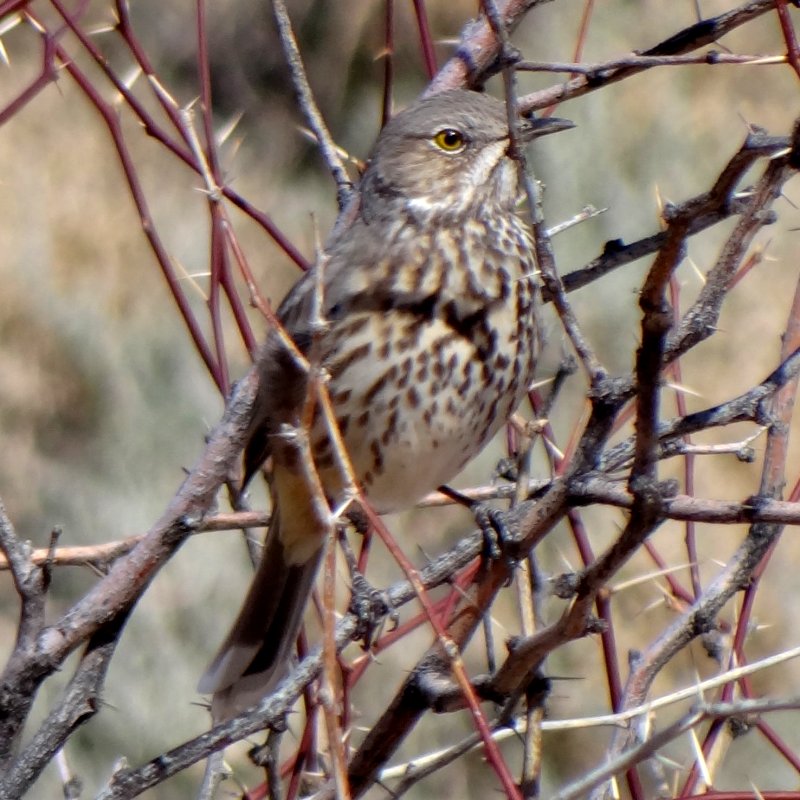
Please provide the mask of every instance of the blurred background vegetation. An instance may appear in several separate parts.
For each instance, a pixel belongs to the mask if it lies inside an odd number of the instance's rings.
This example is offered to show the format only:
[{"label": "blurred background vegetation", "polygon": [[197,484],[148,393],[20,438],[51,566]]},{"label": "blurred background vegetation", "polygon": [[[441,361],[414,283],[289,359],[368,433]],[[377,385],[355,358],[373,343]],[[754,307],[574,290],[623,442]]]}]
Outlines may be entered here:
[{"label": "blurred background vegetation", "polygon": [[[21,535],[44,547],[56,525],[63,529],[61,544],[97,543],[145,531],[158,516],[202,448],[203,437],[224,406],[186,333],[141,228],[109,136],[97,112],[64,74],[0,129],[0,494]],[[578,129],[538,143],[531,156],[536,174],[546,185],[546,216],[554,225],[589,204],[609,210],[555,239],[562,275],[592,259],[610,239],[632,240],[659,230],[659,198],[679,202],[707,188],[754,124],[785,136],[798,107],[796,79],[786,66],[694,66],[656,69],[561,106],[556,112],[575,121]],[[208,720],[193,687],[239,603],[249,575],[245,550],[235,533],[195,536],[159,575],[130,620],[109,675],[104,708],[74,739],[67,756],[91,796],[120,757],[137,764],[203,729]],[[316,228],[325,233],[335,217],[335,191],[313,146],[305,139],[268,3],[219,0],[207,6],[215,119],[220,128],[240,120],[222,148],[224,174],[240,194],[267,213],[310,260]],[[776,207],[781,217],[762,237],[769,259],[730,295],[718,335],[683,360],[690,410],[722,401],[758,382],[777,364],[780,337],[798,276],[796,181]],[[380,128],[384,4],[365,1],[292,0],[288,4],[317,101],[339,145],[363,159]],[[209,219],[199,177],[151,141],[124,112],[122,121],[154,218],[173,260],[199,290],[193,294],[198,316],[206,321],[202,289],[208,268]],[[591,63],[649,47],[695,20],[698,4],[706,18],[736,5],[722,0],[603,0],[593,12],[582,59]],[[136,0],[130,6],[136,30],[165,87],[182,106],[198,97],[194,2]],[[644,260],[572,295],[575,310],[603,360],[614,372],[630,370],[638,336],[637,289],[648,263]],[[800,605],[792,563],[800,563],[800,547],[790,529],[761,589],[750,651],[752,659],[796,644],[793,632]],[[547,665],[549,674],[578,680],[557,681],[548,706],[552,718],[607,711],[598,640],[589,638],[561,650]],[[526,58],[572,61],[584,0],[560,0],[533,10],[513,38]],[[652,579],[614,597],[621,662],[630,648],[642,647],[673,618],[661,582]],[[297,274],[296,268],[255,223],[232,211],[236,230],[265,295],[278,301]],[[753,783],[763,789],[792,787],[797,780],[775,753],[751,737],[733,749],[717,788]],[[593,730],[545,736],[545,788],[577,775],[601,757],[608,733]],[[396,2],[394,100],[399,108],[425,88],[426,80],[411,2]],[[400,537],[404,526],[415,532],[406,549],[419,563],[473,524],[465,511],[418,511],[390,520]],[[723,456],[698,460],[697,495],[741,500],[757,489],[760,465]],[[41,66],[40,42],[31,27],[22,24],[1,36],[9,62],[0,66],[0,108],[29,83]],[[359,687],[355,707],[381,708],[430,638],[426,631],[409,640],[402,654],[387,653],[372,680]],[[477,755],[414,789],[412,797],[486,796],[494,781]],[[428,0],[427,7],[440,65],[476,6],[474,0]],[[679,272],[685,309],[715,257],[729,223],[692,240],[688,261]],[[775,15],[767,15],[723,40],[733,52],[779,54],[784,50]],[[740,528],[700,526],[701,573],[707,581],[740,541]],[[656,683],[657,692],[688,683],[718,668],[697,645],[682,653]],[[471,724],[458,716],[426,720],[400,758],[447,743]],[[96,577],[87,569],[64,568],[55,572],[50,614],[62,612]],[[551,422],[563,447],[583,408],[582,382],[572,378]],[[556,532],[539,548],[544,569],[557,573],[579,565],[566,532]],[[113,21],[108,3],[89,3],[96,41],[123,72],[128,58],[104,27]],[[0,583],[0,656],[11,647],[17,624],[16,595],[5,575]],[[617,533],[623,513],[599,509],[585,513],[597,550]],[[790,665],[754,678],[758,690],[800,691],[800,672]],[[680,563],[683,528],[667,523],[654,536],[663,553]],[[459,485],[485,481],[503,450],[500,444],[471,466]],[[551,375],[567,347],[553,322],[540,376]],[[226,338],[234,377],[242,374],[249,360],[231,324]],[[165,783],[152,798],[189,796],[197,771]],[[498,603],[498,638],[515,631],[512,596]],[[520,94],[557,83],[558,76],[519,74]],[[772,722],[800,752],[800,728],[786,716]],[[47,683],[39,702],[43,711],[69,677],[69,670]],[[58,796],[57,776],[53,767],[40,781],[38,797]],[[746,426],[706,435],[704,441],[732,441],[753,431]],[[619,581],[653,570],[643,556],[628,564]],[[66,35],[64,45],[92,73],[80,48]],[[370,577],[380,585],[396,575],[389,566]],[[794,481],[799,461],[795,441],[787,473]],[[677,761],[688,756],[685,741],[668,750]],[[663,476],[682,475],[677,463],[664,466]],[[513,764],[514,742],[505,747]],[[547,470],[540,452],[536,469]]]}]

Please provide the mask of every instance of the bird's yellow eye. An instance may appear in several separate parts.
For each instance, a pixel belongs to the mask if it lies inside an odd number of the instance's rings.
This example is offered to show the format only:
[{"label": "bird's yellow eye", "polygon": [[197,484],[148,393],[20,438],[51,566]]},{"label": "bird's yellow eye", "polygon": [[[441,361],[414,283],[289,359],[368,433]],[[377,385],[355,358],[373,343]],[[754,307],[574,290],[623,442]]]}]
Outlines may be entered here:
[{"label": "bird's yellow eye", "polygon": [[465,146],[465,141],[464,136],[460,131],[453,129],[447,128],[438,132],[433,139],[434,143],[442,150],[448,153],[455,153],[461,151]]}]

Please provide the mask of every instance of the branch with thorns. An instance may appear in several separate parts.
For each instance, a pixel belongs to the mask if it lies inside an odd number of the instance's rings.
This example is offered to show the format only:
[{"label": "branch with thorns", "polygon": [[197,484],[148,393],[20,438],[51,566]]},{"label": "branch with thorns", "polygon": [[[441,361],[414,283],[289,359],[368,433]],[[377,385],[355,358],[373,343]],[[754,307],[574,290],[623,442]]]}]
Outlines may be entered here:
[{"label": "branch with thorns", "polygon": [[[403,630],[426,624],[436,632],[436,643],[421,656],[388,706],[352,755],[343,745],[332,750],[331,781],[317,797],[358,796],[377,781],[399,778],[398,794],[481,742],[508,798],[520,793],[495,742],[498,725],[508,725],[522,696],[530,695],[523,783],[530,789],[541,773],[536,737],[549,727],[540,714],[543,699],[530,690],[549,655],[562,645],[600,631],[618,731],[608,752],[609,761],[557,795],[566,798],[606,790],[609,780],[626,771],[631,796],[644,797],[633,767],[705,720],[797,707],[796,699],[731,699],[701,704],[669,728],[650,736],[636,720],[658,706],[647,699],[653,681],[667,662],[694,638],[715,628],[718,612],[744,586],[749,605],[783,524],[800,524],[799,491],[781,500],[791,408],[800,367],[800,288],[789,318],[778,367],[758,385],[718,406],[664,420],[660,409],[663,391],[681,358],[714,333],[724,299],[744,272],[758,265],[752,249],[755,235],[775,219],[770,207],[800,164],[798,127],[791,137],[772,137],[755,130],[721,171],[712,189],[664,211],[665,229],[629,245],[613,239],[594,261],[560,278],[541,213],[535,181],[526,186],[545,299],[552,303],[587,376],[588,410],[563,451],[550,450],[553,475],[532,481],[523,464],[514,483],[477,487],[470,497],[513,499],[505,516],[511,556],[523,560],[561,521],[567,521],[584,560],[582,569],[519,594],[527,620],[500,665],[486,680],[470,677],[461,654],[489,615],[514,569],[508,561],[475,568],[484,542],[477,530],[418,571],[360,496],[333,418],[323,376],[284,338],[284,343],[313,375],[308,406],[321,408],[352,495],[407,577],[386,590],[392,609],[418,599],[424,611]],[[248,290],[250,303],[280,330],[235,236],[226,203],[231,203],[258,222],[288,257],[304,268],[309,264],[271,221],[226,184],[215,148],[205,16],[198,12],[200,130],[164,87],[135,34],[125,1],[118,0],[113,34],[131,56],[159,109],[151,112],[82,27],[82,12],[50,0],[62,24],[51,28],[28,2],[0,3],[0,23],[11,16],[35,26],[42,41],[42,70],[0,113],[0,124],[12,118],[61,73],[70,77],[100,113],[119,155],[143,228],[200,357],[223,394],[229,391],[227,348],[220,323],[226,298],[247,351],[256,354],[255,338],[234,282],[233,263]],[[143,536],[91,547],[33,549],[20,539],[0,505],[0,547],[21,603],[19,637],[0,681],[0,794],[20,796],[81,725],[97,711],[105,676],[126,621],[155,574],[191,534],[267,524],[263,512],[210,513],[218,490],[234,474],[254,396],[256,373],[252,370],[233,388],[224,417],[162,518]],[[655,67],[704,63],[799,68],[797,44],[785,0],[754,0],[677,32],[652,49],[595,64],[517,61],[508,36],[537,3],[529,0],[485,0],[480,18],[467,26],[455,54],[430,82],[429,93],[464,85],[479,87],[495,72],[503,71],[512,135],[517,114],[581,96]],[[711,584],[701,589],[697,576],[679,614],[636,658],[624,686],[615,659],[606,594],[611,580],[665,520],[750,524],[749,533]],[[223,747],[279,721],[324,667],[322,703],[330,741],[344,742],[348,734],[336,713],[337,651],[358,636],[358,620],[350,614],[333,627],[334,546],[324,569],[324,647],[303,660],[279,690],[258,707],[141,765],[117,769],[100,797],[132,797]],[[143,125],[145,132],[203,178],[211,227],[208,305],[211,334],[203,332],[154,223],[118,115],[119,106]],[[567,294],[651,253],[656,256],[641,290],[641,340],[633,373],[611,379],[567,299]],[[687,435],[740,421],[752,422],[767,431],[766,460],[758,493],[738,503],[701,497],[658,479],[658,463],[678,455],[745,453],[750,439],[728,445],[696,445]],[[438,758],[403,775],[385,768],[393,754],[427,712],[469,708],[477,732]],[[299,102],[337,186],[341,209],[355,196],[336,146],[317,108],[283,1],[273,4]],[[731,217],[735,224],[693,305],[681,315],[674,307],[673,277],[692,236]],[[734,29],[776,10],[788,55],[690,54]],[[88,563],[103,574],[89,593],[53,623],[45,622],[44,605],[53,566]],[[41,684],[81,646],[84,651],[64,693],[29,740],[20,746],[23,728]],[[580,511],[589,504],[617,507],[629,514],[624,528],[605,552],[592,553]],[[514,70],[568,71],[569,81],[517,98]],[[119,97],[110,102],[62,43],[68,31]],[[433,76],[435,61],[424,3],[414,4],[426,66]],[[552,593],[568,601],[554,622],[537,612],[534,591]],[[736,627],[734,652],[740,656],[749,618],[748,604]],[[635,433],[614,446],[609,439],[631,418]],[[494,721],[479,704],[487,697],[505,706]],[[752,189],[739,190],[744,175],[766,162]],[[451,583],[450,596],[434,603],[426,590]],[[373,653],[402,638],[394,632],[373,642]],[[535,429],[557,447],[544,413]],[[713,749],[719,729],[712,726],[700,752]],[[751,672],[724,672],[726,688]],[[384,117],[388,114],[391,73],[388,53]],[[309,495],[324,504],[310,468]],[[683,795],[699,787],[695,772],[686,779]],[[533,584],[538,566],[531,561],[524,583]],[[423,505],[448,502],[437,494]]]}]

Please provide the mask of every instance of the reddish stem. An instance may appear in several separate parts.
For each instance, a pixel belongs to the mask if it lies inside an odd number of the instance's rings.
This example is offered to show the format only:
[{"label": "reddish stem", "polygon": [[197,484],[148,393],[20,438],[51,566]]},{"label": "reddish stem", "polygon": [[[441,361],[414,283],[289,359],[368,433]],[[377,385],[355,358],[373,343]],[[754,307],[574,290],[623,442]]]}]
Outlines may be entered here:
[{"label": "reddish stem", "polygon": [[776,5],[776,9],[787,50],[787,58],[791,66],[800,79],[800,48],[798,44],[796,35],[789,12],[788,5],[788,0],[777,0]]},{"label": "reddish stem", "polygon": [[392,91],[394,79],[394,0],[385,0],[385,36],[383,57],[384,61],[384,79],[381,124],[382,129],[391,118],[392,106]]},{"label": "reddish stem", "polygon": [[[686,521],[685,526],[685,535],[684,539],[692,584],[694,599],[699,598],[702,593],[696,537],[696,524],[692,521]],[[691,453],[686,453],[683,458],[684,476],[684,492],[689,496],[694,496],[695,489],[694,478],[695,456]],[[673,325],[678,326],[681,320],[680,301],[680,285],[675,275],[670,278],[669,285],[670,303],[672,307],[673,319]],[[678,416],[685,417],[688,412],[685,394],[679,389],[675,389],[675,399]],[[670,367],[674,380],[679,387],[682,383],[682,373],[680,359],[676,359]],[[687,436],[683,438],[687,444],[691,444],[691,438]]]},{"label": "reddish stem", "polygon": [[57,71],[54,62],[54,56],[56,52],[56,42],[55,35],[43,31],[42,38],[44,44],[42,56],[42,69],[38,76],[15,98],[0,110],[0,126],[6,122],[14,116],[43,89],[56,79]]},{"label": "reddish stem", "polygon": [[142,228],[157,259],[172,295],[198,352],[218,387],[222,390],[224,384],[219,365],[211,351],[174,271],[168,254],[158,234],[147,204],[134,164],[127,147],[116,110],[105,101],[84,73],[77,68],[60,46],[56,44],[56,54],[65,64],[65,69],[101,115],[108,129],[120,160],[130,191],[138,212]]},{"label": "reddish stem", "polygon": [[416,17],[421,48],[428,80],[432,80],[436,74],[438,69],[431,35],[424,0],[413,0],[414,8]]}]

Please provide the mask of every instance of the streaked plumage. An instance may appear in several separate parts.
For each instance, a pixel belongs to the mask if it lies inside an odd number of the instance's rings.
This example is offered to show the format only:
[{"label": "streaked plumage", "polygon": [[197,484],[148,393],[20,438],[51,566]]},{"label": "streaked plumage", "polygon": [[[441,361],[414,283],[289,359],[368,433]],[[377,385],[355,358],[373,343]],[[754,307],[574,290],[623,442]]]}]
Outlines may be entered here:
[{"label": "streaked plumage", "polygon": [[[390,121],[379,137],[360,185],[360,204],[336,230],[324,250],[322,315],[328,326],[318,345],[322,364],[330,374],[329,391],[355,472],[370,502],[379,512],[411,507],[423,494],[452,479],[498,430],[520,402],[532,378],[537,350],[535,267],[526,228],[515,212],[519,192],[518,165],[510,158],[505,106],[493,98],[471,92],[454,91],[419,101]],[[201,691],[215,693],[215,715],[222,718],[255,701],[282,677],[321,555],[324,537],[294,501],[292,464],[283,463],[274,438],[282,423],[296,425],[306,390],[305,376],[290,358],[274,333],[266,341],[258,401],[245,458],[247,478],[272,454],[272,492],[275,511],[263,559],[237,623],[201,683]],[[313,270],[297,281],[277,314],[301,351],[309,349],[312,300],[317,278]],[[317,419],[311,437],[315,463],[327,495],[335,503],[343,485],[321,422]],[[520,121],[523,138],[560,128]],[[464,148],[448,153],[443,147],[461,141]]]}]

